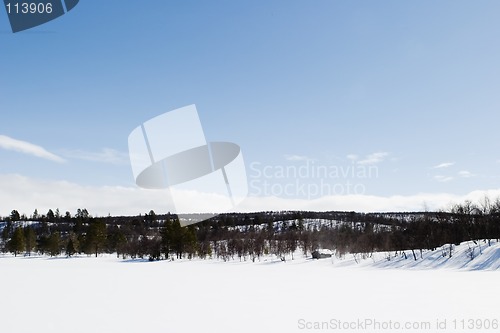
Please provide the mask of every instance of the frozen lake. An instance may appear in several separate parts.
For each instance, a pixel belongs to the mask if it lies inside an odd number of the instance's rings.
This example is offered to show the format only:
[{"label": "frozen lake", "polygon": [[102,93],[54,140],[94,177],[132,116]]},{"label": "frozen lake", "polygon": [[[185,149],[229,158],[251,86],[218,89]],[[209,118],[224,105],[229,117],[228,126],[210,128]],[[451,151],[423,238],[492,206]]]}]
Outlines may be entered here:
[{"label": "frozen lake", "polygon": [[[274,260],[255,262],[182,261],[168,262],[124,261],[113,256],[65,258],[17,257],[6,256],[0,258],[2,276],[1,331],[10,333],[101,332],[111,333],[138,332],[313,332],[322,331],[379,332],[399,324],[400,330],[391,331],[433,332],[446,321],[446,331],[478,332],[478,321],[474,329],[458,330],[462,320],[477,319],[483,325],[500,318],[498,299],[500,295],[499,271],[468,271],[453,269],[435,269],[377,268],[366,265],[349,265],[342,267],[328,259],[315,261],[302,258],[285,262]],[[404,325],[413,325],[412,330],[404,330]],[[362,326],[371,322],[373,326]]]}]

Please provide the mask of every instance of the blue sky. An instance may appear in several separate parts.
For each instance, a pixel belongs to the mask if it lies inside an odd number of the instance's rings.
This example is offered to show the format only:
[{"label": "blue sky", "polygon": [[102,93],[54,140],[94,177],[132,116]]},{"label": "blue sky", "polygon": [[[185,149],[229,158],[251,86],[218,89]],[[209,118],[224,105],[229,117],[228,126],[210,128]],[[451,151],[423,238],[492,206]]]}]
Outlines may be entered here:
[{"label": "blue sky", "polygon": [[[136,188],[128,160],[127,136],[136,126],[155,116],[186,105],[196,104],[208,141],[233,141],[241,146],[252,186],[250,193],[255,201],[247,209],[309,208],[302,192],[286,194],[278,200],[257,189],[266,182],[283,186],[296,181],[293,177],[258,177],[262,170],[319,166],[339,169],[376,167],[376,176],[327,179],[328,184],[351,182],[363,185],[363,193],[334,193],[363,195],[341,203],[347,198],[321,198],[324,192],[313,197],[324,201],[310,208],[376,210],[421,209],[424,204],[434,207],[477,191],[500,189],[500,154],[496,148],[499,141],[500,75],[500,23],[497,16],[500,8],[498,1],[415,1],[193,1],[83,0],[73,11],[45,25],[12,35],[5,11],[0,11],[0,139],[0,215],[18,207],[28,215],[34,208],[59,207],[66,211],[85,204],[97,214],[106,214],[106,207],[93,204],[102,188],[128,190]],[[64,203],[65,191],[54,185],[53,201],[40,185],[61,183],[73,185],[75,199]],[[12,147],[11,139],[29,143],[64,160],[57,159]],[[319,178],[303,177],[301,183],[318,184]],[[386,199],[380,207],[367,204]],[[394,196],[406,198],[409,203],[400,203]],[[148,208],[138,205],[138,213]],[[18,196],[11,194],[17,185]]]}]

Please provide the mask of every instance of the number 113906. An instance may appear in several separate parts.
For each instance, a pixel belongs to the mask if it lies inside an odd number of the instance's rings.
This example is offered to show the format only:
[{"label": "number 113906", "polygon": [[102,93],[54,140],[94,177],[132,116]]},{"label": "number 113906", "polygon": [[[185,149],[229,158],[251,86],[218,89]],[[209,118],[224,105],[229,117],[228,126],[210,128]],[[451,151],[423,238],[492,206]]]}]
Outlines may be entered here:
[{"label": "number 113906", "polygon": [[499,330],[499,323],[498,319],[455,319],[451,321],[453,329],[458,330],[471,330],[475,331],[480,330]]},{"label": "number 113906", "polygon": [[21,3],[6,3],[6,7],[8,14],[51,14],[53,9],[52,3],[36,3],[34,2],[30,3],[25,2]]}]

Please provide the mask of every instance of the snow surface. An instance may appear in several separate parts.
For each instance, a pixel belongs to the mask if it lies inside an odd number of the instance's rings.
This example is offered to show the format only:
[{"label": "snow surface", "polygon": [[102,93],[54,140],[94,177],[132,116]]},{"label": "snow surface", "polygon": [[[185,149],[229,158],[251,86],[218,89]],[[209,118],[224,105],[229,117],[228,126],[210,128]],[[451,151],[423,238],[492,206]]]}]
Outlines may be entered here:
[{"label": "snow surface", "polygon": [[459,245],[452,245],[452,257],[449,256],[450,247],[449,243],[432,251],[424,250],[421,254],[419,250],[415,250],[416,261],[411,250],[405,250],[406,260],[402,251],[394,252],[380,252],[370,255],[352,254],[348,254],[338,257],[332,259],[334,265],[342,267],[351,266],[356,266],[378,268],[392,268],[423,269],[437,269],[442,268],[468,270],[500,270],[500,243],[495,240],[491,240],[490,246],[487,241],[472,241],[464,242]]},{"label": "snow surface", "polygon": [[[439,332],[492,332],[500,330],[453,330],[453,320],[477,319],[482,322],[500,320],[500,307],[498,301],[500,295],[499,266],[500,245],[495,243],[490,247],[484,246],[482,255],[470,261],[465,252],[469,245],[465,243],[455,248],[452,258],[444,258],[440,250],[424,252],[424,259],[414,260],[411,251],[406,251],[408,259],[402,259],[400,255],[387,260],[387,253],[378,253],[366,259],[346,255],[344,261],[336,257],[319,260],[312,260],[296,255],[294,260],[283,261],[269,257],[254,263],[250,261],[185,260],[152,262],[119,259],[114,256],[63,258],[0,256],[1,283],[0,332],[13,333],[99,332],[108,333],[147,332],[356,332],[437,332],[437,320],[446,321],[446,329]],[[419,329],[384,329],[380,326],[355,326],[351,329],[339,329],[339,321],[352,324],[367,320],[382,325],[420,325]],[[322,329],[306,329],[316,325],[324,325]]]}]

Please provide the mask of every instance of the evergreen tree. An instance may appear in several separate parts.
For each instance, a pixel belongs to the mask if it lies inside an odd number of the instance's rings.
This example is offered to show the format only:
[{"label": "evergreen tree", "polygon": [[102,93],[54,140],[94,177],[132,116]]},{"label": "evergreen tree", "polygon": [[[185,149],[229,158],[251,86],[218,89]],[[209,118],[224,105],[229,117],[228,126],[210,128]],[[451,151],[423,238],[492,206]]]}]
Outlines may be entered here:
[{"label": "evergreen tree", "polygon": [[25,249],[29,256],[30,256],[32,251],[35,249],[36,243],[36,235],[34,229],[31,227],[26,227],[25,229],[24,227],[25,245]]},{"label": "evergreen tree", "polygon": [[181,259],[184,251],[184,243],[183,230],[177,217],[173,222],[171,226],[171,229],[169,233],[172,249],[175,251],[177,259]]},{"label": "evergreen tree", "polygon": [[8,221],[7,222],[2,231],[1,234],[2,241],[4,246],[2,247],[2,251],[4,252],[8,251],[8,242],[11,236],[13,227],[12,224],[12,222]]},{"label": "evergreen tree", "polygon": [[95,253],[96,257],[103,251],[106,245],[107,241],[107,235],[106,224],[101,221],[90,223],[90,227],[87,235],[86,236],[86,253]]},{"label": "evergreen tree", "polygon": [[71,213],[68,211],[66,211],[64,218],[65,222],[70,222],[71,220]]},{"label": "evergreen tree", "polygon": [[168,259],[170,254],[172,245],[171,234],[172,223],[170,219],[171,218],[168,218],[165,223],[163,227],[163,228],[160,229],[161,243],[161,252],[166,254],[165,255],[165,259],[166,257]]},{"label": "evergreen tree", "polygon": [[49,209],[49,211],[48,211],[46,216],[47,220],[47,221],[52,222],[54,222],[55,218],[55,215],[53,211],[51,210],[53,209]]},{"label": "evergreen tree", "polygon": [[23,230],[20,226],[14,230],[14,232],[12,238],[9,243],[9,249],[11,253],[12,251],[16,257],[19,252],[20,252],[24,251],[25,247],[25,239],[24,235]]},{"label": "evergreen tree", "polygon": [[197,240],[195,226],[191,225],[183,229],[183,237],[184,249],[188,254],[189,259],[191,259],[196,254],[198,241]]},{"label": "evergreen tree", "polygon": [[14,222],[16,221],[19,221],[21,217],[20,216],[19,212],[17,210],[13,210],[11,211],[10,220]]},{"label": "evergreen tree", "polygon": [[60,248],[61,242],[60,233],[58,232],[54,232],[49,236],[48,240],[47,249],[51,257],[52,256],[57,256],[61,253]]},{"label": "evergreen tree", "polygon": [[116,225],[109,230],[108,231],[108,248],[110,252],[115,252],[117,253],[117,257],[120,257],[120,255],[124,255],[126,250],[127,239],[123,231]]},{"label": "evergreen tree", "polygon": [[76,249],[74,242],[72,238],[69,238],[69,240],[66,249],[66,254],[69,258],[77,252]]}]

